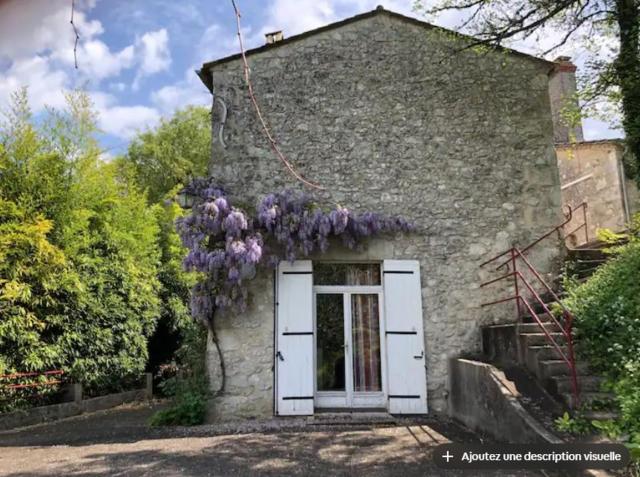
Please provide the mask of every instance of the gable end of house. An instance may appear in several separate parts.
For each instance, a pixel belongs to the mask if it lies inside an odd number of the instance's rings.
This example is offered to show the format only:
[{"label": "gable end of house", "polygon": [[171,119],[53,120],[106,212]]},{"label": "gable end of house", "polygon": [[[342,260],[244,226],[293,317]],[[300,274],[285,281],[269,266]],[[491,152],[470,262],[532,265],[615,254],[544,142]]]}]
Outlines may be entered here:
[{"label": "gable end of house", "polygon": [[[468,44],[476,42],[476,38],[442,27],[388,10],[380,6],[373,10],[360,14],[314,29],[284,39],[273,43],[268,43],[259,47],[248,50],[244,53],[247,57],[280,48],[316,35],[334,30],[358,22],[378,17],[384,17],[410,25],[416,26],[446,35]],[[217,66],[241,59],[241,52],[205,63],[195,72],[208,89],[212,92],[212,80],[209,72]],[[510,55],[540,64],[549,74],[559,67],[556,63],[505,47],[497,47],[490,52]]]}]

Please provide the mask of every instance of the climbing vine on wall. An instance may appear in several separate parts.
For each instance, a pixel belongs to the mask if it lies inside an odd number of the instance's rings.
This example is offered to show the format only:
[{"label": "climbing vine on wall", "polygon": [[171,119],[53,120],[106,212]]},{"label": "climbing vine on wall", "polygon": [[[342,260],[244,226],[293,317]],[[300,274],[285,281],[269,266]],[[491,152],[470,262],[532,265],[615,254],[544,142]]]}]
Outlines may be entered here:
[{"label": "climbing vine on wall", "polygon": [[382,216],[371,212],[357,214],[344,207],[337,206],[329,210],[322,209],[309,195],[288,190],[269,194],[260,200],[254,210],[240,204],[233,204],[224,190],[208,179],[196,179],[183,191],[193,202],[190,214],[178,220],[177,229],[188,252],[183,264],[187,270],[201,272],[201,278],[192,290],[191,307],[193,317],[209,325],[216,309],[226,309],[239,314],[246,310],[248,297],[247,282],[254,278],[259,267],[275,267],[282,260],[294,261],[298,257],[328,251],[331,237],[338,237],[348,249],[362,249],[364,239],[386,233],[414,231],[413,225],[403,218]]}]

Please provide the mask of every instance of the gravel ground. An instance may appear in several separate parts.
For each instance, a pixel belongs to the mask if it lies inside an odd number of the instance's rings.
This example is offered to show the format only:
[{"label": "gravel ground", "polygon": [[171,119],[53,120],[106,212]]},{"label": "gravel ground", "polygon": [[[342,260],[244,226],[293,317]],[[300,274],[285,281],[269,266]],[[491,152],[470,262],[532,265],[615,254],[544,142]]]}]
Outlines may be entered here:
[{"label": "gravel ground", "polygon": [[448,442],[479,442],[479,437],[452,423],[441,420],[403,421],[378,425],[362,423],[358,425],[302,424],[301,420],[276,420],[260,423],[197,426],[193,428],[170,428],[150,429],[145,424],[154,410],[154,405],[128,406],[38,426],[0,433],[0,475],[13,477],[62,475],[67,476],[242,476],[265,475],[341,476],[345,475],[388,476],[456,476],[460,475],[489,476],[536,476],[541,474],[530,472],[475,472],[468,474],[438,469],[430,458],[435,446]]}]

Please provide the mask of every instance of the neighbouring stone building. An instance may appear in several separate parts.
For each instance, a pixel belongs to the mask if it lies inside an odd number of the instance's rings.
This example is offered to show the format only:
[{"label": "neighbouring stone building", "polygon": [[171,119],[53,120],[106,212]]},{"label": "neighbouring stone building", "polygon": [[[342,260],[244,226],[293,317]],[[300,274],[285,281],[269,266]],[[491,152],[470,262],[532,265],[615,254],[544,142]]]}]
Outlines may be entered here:
[{"label": "neighbouring stone building", "polygon": [[[261,272],[251,284],[252,303],[245,315],[216,317],[216,328],[227,369],[226,393],[215,400],[211,409],[221,418],[253,417],[313,413],[316,408],[380,407],[398,413],[446,412],[448,390],[447,359],[479,351],[481,325],[506,318],[499,309],[480,308],[482,302],[494,297],[480,289],[480,263],[514,244],[527,244],[562,221],[559,175],[554,146],[548,82],[557,74],[557,64],[509,50],[485,52],[461,50],[469,38],[383,9],[379,9],[247,52],[252,81],[262,109],[285,154],[305,176],[327,188],[315,194],[321,202],[339,203],[354,210],[404,216],[417,224],[418,232],[370,241],[366,252],[354,253],[335,245],[328,254],[281,265],[277,272]],[[239,54],[204,64],[198,75],[213,94],[214,141],[211,172],[233,197],[250,204],[269,192],[286,188],[304,189],[273,155],[249,101]],[[560,242],[546,241],[531,258],[544,273],[550,271],[561,251]],[[325,319],[345,333],[339,351],[318,326]],[[209,350],[211,386],[216,389],[219,373],[216,352]],[[363,355],[362,336],[371,342]]]},{"label": "neighbouring stone building", "polygon": [[[576,66],[571,63],[569,57],[559,57],[556,61],[558,66],[550,82],[550,92],[552,111],[554,122],[554,136],[560,176],[563,206],[575,208],[575,213],[565,228],[568,246],[581,245],[595,241],[597,237],[597,231],[604,228],[619,232],[624,230],[633,215],[640,210],[640,196],[636,181],[626,176],[623,159],[625,151],[624,142],[620,139],[594,140],[585,141],[581,122],[569,125],[563,118],[563,110],[576,105]],[[580,208],[580,204],[587,204],[585,209]]]}]

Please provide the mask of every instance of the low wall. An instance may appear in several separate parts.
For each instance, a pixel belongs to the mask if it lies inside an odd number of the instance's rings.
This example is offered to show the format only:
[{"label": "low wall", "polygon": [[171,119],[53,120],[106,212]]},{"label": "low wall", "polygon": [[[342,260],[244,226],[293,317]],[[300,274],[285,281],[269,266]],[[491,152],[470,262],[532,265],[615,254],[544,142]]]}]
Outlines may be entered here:
[{"label": "low wall", "polygon": [[74,416],[88,412],[93,412],[112,408],[128,402],[139,401],[152,398],[151,375],[147,374],[146,384],[144,388],[113,394],[86,399],[82,399],[82,392],[80,384],[71,384],[70,395],[74,397],[74,401],[15,411],[0,415],[0,431],[33,425]]},{"label": "low wall", "polygon": [[490,364],[464,359],[452,359],[449,366],[450,374],[449,411],[452,417],[472,429],[488,434],[499,441],[513,443],[559,443],[563,441],[551,434],[526,411],[518,401],[519,394],[513,383],[507,379],[503,373]]}]

